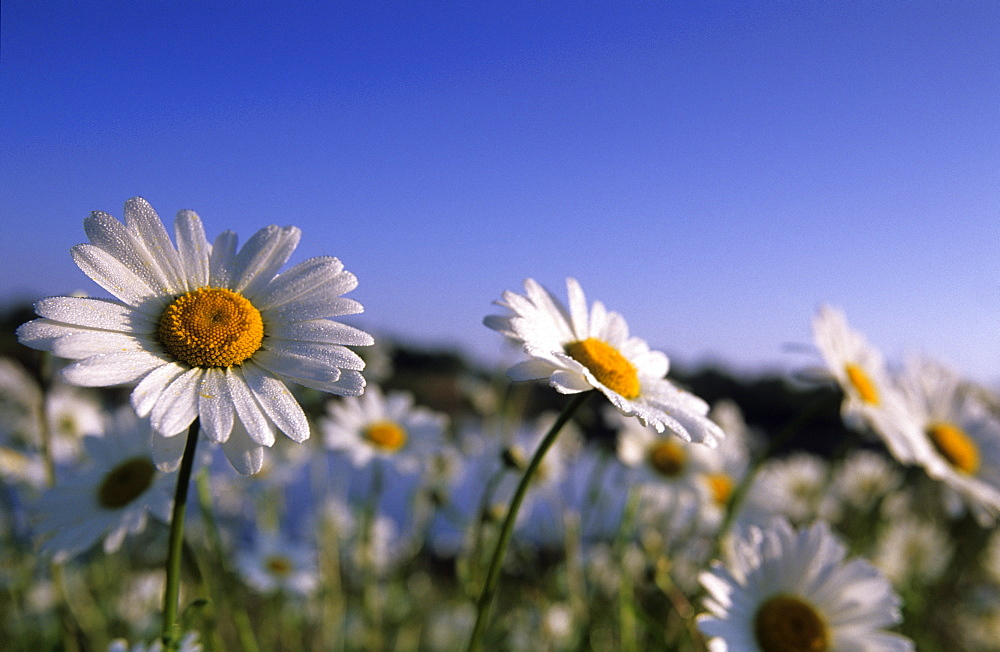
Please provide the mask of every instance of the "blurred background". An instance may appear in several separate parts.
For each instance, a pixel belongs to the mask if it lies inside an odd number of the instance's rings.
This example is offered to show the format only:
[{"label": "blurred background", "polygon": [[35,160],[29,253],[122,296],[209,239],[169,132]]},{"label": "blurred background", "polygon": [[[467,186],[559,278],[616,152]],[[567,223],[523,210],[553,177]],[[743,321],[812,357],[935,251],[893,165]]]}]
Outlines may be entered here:
[{"label": "blurred background", "polygon": [[199,211],[210,237],[231,228],[244,240],[267,223],[298,225],[304,236],[292,262],[316,255],[337,255],[361,282],[351,295],[366,307],[351,323],[387,337],[431,347],[453,347],[487,364],[505,358],[503,339],[480,323],[495,299],[530,275],[563,297],[565,276],[578,277],[589,296],[624,314],[633,332],[685,365],[715,363],[746,373],[801,368],[819,359],[788,350],[811,342],[810,320],[820,302],[835,304],[894,361],[913,351],[935,356],[978,382],[1000,381],[1000,5],[990,2],[841,3],[295,2],[36,2],[4,0],[0,13],[0,300],[8,312],[43,295],[101,291],[73,265],[67,249],[85,239],[81,220],[93,209],[120,216],[127,197],[144,195],[168,223],[179,208]]}]

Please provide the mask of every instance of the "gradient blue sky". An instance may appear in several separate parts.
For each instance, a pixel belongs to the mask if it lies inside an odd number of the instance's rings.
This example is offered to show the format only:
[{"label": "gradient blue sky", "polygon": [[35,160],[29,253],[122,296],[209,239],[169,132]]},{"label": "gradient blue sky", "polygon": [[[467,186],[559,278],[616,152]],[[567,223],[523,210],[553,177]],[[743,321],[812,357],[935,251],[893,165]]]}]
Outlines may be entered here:
[{"label": "gradient blue sky", "polygon": [[804,367],[816,359],[786,351],[785,343],[810,343],[810,320],[820,302],[834,303],[894,361],[910,351],[928,353],[983,381],[1000,380],[1000,6],[995,2],[401,2],[47,2],[4,0],[0,8],[0,284],[4,300],[97,289],[70,261],[68,247],[85,240],[81,219],[97,208],[121,217],[124,199],[144,195],[168,222],[179,208],[198,210],[210,235],[234,228],[244,239],[266,223],[297,224],[305,234],[293,261],[320,254],[338,255],[361,281],[353,296],[367,308],[350,323],[425,345],[454,345],[486,361],[501,356],[501,338],[480,324],[495,298],[530,275],[564,296],[564,277],[577,276],[589,295],[625,315],[633,332],[685,364],[715,359],[742,370]]}]

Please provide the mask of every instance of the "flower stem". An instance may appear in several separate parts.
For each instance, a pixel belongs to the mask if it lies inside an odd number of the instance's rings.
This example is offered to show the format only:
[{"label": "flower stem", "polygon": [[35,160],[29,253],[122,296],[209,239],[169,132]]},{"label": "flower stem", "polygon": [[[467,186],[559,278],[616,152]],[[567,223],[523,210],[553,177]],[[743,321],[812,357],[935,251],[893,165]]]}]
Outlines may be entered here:
[{"label": "flower stem", "polygon": [[516,489],[501,529],[477,606],[477,616],[474,628],[467,648],[468,652],[473,652],[479,648],[491,610],[499,580],[500,571],[507,547],[512,534],[517,515],[533,476],[546,453],[555,441],[562,428],[592,393],[592,391],[575,394],[543,438],[525,470]]},{"label": "flower stem", "polygon": [[196,418],[189,429],[178,475],[170,526],[166,573],[166,586],[164,594],[164,614],[161,635],[166,650],[173,650],[180,637],[180,627],[177,621],[184,522],[188,491],[198,437],[199,422]]}]

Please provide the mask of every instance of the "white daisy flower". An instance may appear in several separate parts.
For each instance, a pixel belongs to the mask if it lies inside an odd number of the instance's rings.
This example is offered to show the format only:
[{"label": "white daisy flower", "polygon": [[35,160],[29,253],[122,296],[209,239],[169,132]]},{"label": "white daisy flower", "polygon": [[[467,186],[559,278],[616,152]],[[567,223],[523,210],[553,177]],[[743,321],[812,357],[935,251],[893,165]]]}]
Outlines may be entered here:
[{"label": "white daisy flower", "polygon": [[507,372],[514,381],[544,379],[560,393],[571,394],[597,389],[624,415],[633,416],[660,432],[669,429],[685,440],[714,445],[724,437],[722,430],[707,418],[708,405],[698,397],[677,387],[665,378],[669,364],[667,355],[650,349],[645,341],[629,335],[627,324],[620,314],[607,311],[601,302],[595,301],[589,309],[582,289],[575,279],[567,278],[569,305],[568,309],[553,295],[531,278],[524,282],[525,296],[506,290],[497,305],[509,309],[512,315],[488,315],[484,321],[487,326],[522,344],[531,359],[516,365]]},{"label": "white daisy flower", "polygon": [[796,452],[783,458],[766,460],[754,479],[739,518],[740,522],[763,522],[770,515],[782,515],[798,525],[818,518],[833,520],[839,515],[839,501],[829,490],[829,466],[825,460],[810,453]]},{"label": "white daisy flower", "polygon": [[910,411],[914,414],[918,426],[910,431],[913,447],[919,453],[915,460],[932,477],[942,482],[958,494],[971,509],[979,522],[985,526],[995,522],[1000,512],[1000,419],[981,402],[977,393],[967,391],[957,374],[940,364],[924,359],[911,359],[907,365],[902,381]]},{"label": "white daisy flower", "polygon": [[423,407],[414,405],[413,396],[406,392],[392,392],[385,396],[378,386],[370,386],[363,396],[345,398],[329,404],[326,417],[320,418],[320,426],[328,449],[345,452],[356,467],[364,467],[376,458],[390,461],[396,469],[406,472],[414,472],[440,449],[447,417]]},{"label": "white daisy flower", "polygon": [[873,562],[887,578],[897,586],[904,587],[908,580],[917,580],[921,583],[927,584],[939,578],[947,566],[954,552],[954,548],[947,532],[935,523],[920,520],[911,516],[888,521],[886,528],[880,533],[873,556]]},{"label": "white daisy flower", "polygon": [[711,639],[709,646],[713,652],[771,652],[791,650],[807,650],[811,652],[899,651],[915,649],[911,640],[883,629],[901,622],[900,601],[887,580],[867,561],[860,559],[845,561],[846,548],[831,532],[824,522],[796,532],[786,520],[775,519],[765,529],[753,525],[734,542],[732,558],[726,565],[717,563],[699,578],[709,594],[704,603],[709,613],[700,615],[697,620],[698,628]]},{"label": "white daisy flower", "polygon": [[863,335],[849,326],[843,313],[839,309],[823,305],[812,323],[815,342],[831,375],[845,393],[841,411],[845,424],[860,431],[869,428],[881,437],[895,458],[904,463],[911,462],[917,455],[912,439],[906,433],[912,422],[900,392],[891,380],[881,353],[866,341]]},{"label": "white daisy flower", "polygon": [[280,591],[304,597],[311,595],[318,586],[318,576],[316,552],[314,548],[292,541],[282,534],[268,531],[262,531],[257,533],[250,548],[238,550],[236,557],[236,566],[238,571],[248,585],[257,591],[266,594],[275,593]]},{"label": "white daisy flower", "polygon": [[[667,434],[662,434],[648,426],[644,426],[636,420],[618,417],[617,448],[618,459],[635,474],[635,482],[642,485],[653,485],[668,489],[670,494],[698,494],[699,475],[709,471],[708,458],[699,454],[699,449],[711,454],[716,451],[703,446],[694,445]],[[613,423],[618,414],[608,414],[609,420]]]},{"label": "white daisy flower", "polygon": [[889,458],[882,453],[864,449],[858,449],[849,453],[837,469],[833,482],[833,488],[836,495],[847,504],[857,509],[866,510],[871,508],[881,499],[902,486],[903,476],[898,467],[892,464]]},{"label": "white daisy flower", "polygon": [[147,420],[139,421],[128,408],[116,412],[114,420],[103,437],[85,437],[83,444],[89,464],[74,475],[60,480],[40,497],[34,507],[37,530],[44,539],[41,549],[60,563],[86,550],[102,538],[105,553],[113,553],[119,549],[126,535],[144,531],[149,514],[167,523],[172,501],[173,475],[158,471],[150,452],[151,432]]},{"label": "white daisy flower", "polygon": [[370,335],[326,318],[362,312],[360,303],[340,296],[356,287],[357,281],[335,257],[313,257],[278,275],[299,241],[299,228],[270,226],[260,230],[238,251],[236,234],[227,230],[210,245],[196,212],[179,211],[175,223],[176,248],[157,214],[144,199],[134,198],[126,202],[124,224],[104,212],[94,212],[83,223],[91,243],[74,246],[71,253],[78,267],[117,299],[50,297],[37,302],[34,309],[42,318],[22,325],[17,332],[21,343],[76,360],[61,372],[74,385],[101,386],[138,382],[130,398],[138,415],[152,417],[155,456],[165,469],[175,467],[182,455],[185,437],[178,437],[198,418],[202,434],[221,445],[233,466],[242,474],[254,474],[262,465],[263,447],[273,445],[276,429],[299,443],[310,436],[309,422],[284,381],[340,395],[358,395],[364,391],[363,360],[344,345],[372,345]]}]

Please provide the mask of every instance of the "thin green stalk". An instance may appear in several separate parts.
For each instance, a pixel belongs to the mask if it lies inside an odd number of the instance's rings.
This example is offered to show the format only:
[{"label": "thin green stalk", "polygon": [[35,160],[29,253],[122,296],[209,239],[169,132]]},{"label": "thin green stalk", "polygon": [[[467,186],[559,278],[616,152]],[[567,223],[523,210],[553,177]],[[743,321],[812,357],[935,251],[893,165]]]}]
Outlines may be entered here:
[{"label": "thin green stalk", "polygon": [[164,613],[161,636],[167,650],[173,650],[180,638],[180,627],[177,621],[184,522],[188,492],[198,438],[199,420],[195,419],[189,429],[178,475],[170,526],[166,573],[166,586],[164,594]]},{"label": "thin green stalk", "polygon": [[555,441],[559,432],[577,410],[593,392],[588,391],[574,395],[542,440],[527,467],[516,489],[506,515],[488,571],[486,580],[477,605],[477,617],[467,650],[473,652],[479,648],[487,624],[494,599],[504,556],[512,534],[517,515],[533,476],[546,453]]}]

